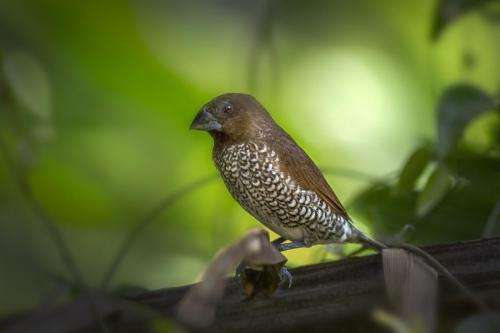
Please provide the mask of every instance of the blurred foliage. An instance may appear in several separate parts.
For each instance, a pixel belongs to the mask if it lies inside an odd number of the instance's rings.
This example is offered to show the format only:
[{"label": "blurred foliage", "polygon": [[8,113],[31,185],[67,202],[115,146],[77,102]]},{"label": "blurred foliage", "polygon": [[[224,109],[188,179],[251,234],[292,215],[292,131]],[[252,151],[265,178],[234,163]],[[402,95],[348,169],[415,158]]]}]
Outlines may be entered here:
[{"label": "blurred foliage", "polygon": [[497,0],[439,0],[434,20],[434,25],[432,31],[432,39],[437,39],[446,27],[471,11],[475,10],[477,11],[481,11],[483,15],[493,17],[499,20],[500,16],[498,16],[500,8]]},{"label": "blurred foliage", "polygon": [[[414,242],[421,244],[482,237],[485,228],[498,232],[496,207],[500,199],[500,119],[498,103],[500,92],[500,48],[499,1],[365,1],[210,1],[104,1],[0,0],[0,140],[3,154],[0,169],[0,314],[8,314],[35,307],[50,298],[55,304],[66,301],[72,293],[53,297],[63,282],[73,287],[74,271],[92,286],[107,284],[116,289],[124,285],[157,288],[190,283],[197,280],[216,251],[259,224],[234,203],[220,181],[199,182],[216,173],[210,158],[211,141],[207,136],[187,131],[190,122],[200,105],[221,92],[244,91],[254,94],[324,170],[330,182],[360,226],[379,238],[392,237],[408,224],[415,225]],[[338,258],[321,247],[290,252],[291,266]]]},{"label": "blurred foliage", "polygon": [[[469,237],[478,238],[484,234],[489,215],[500,199],[500,148],[498,138],[494,138],[479,151],[465,144],[455,147],[460,143],[463,131],[475,118],[487,111],[495,112],[496,120],[494,131],[498,130],[498,117],[499,107],[498,102],[477,88],[469,85],[458,85],[451,87],[444,92],[438,105],[437,114],[438,131],[435,147],[427,145],[420,146],[412,153],[402,168],[397,180],[378,184],[366,190],[356,199],[355,209],[373,222],[377,233],[387,236],[396,233],[407,224],[417,226],[416,240],[422,243],[461,239]],[[398,201],[400,206],[394,207]]]},{"label": "blurred foliage", "polygon": [[446,157],[454,147],[456,143],[460,138],[465,127],[473,120],[479,116],[484,112],[493,110],[496,106],[495,100],[474,86],[464,84],[451,87],[444,92],[439,103],[437,112],[438,116],[437,124],[438,128],[436,154],[441,158]]}]

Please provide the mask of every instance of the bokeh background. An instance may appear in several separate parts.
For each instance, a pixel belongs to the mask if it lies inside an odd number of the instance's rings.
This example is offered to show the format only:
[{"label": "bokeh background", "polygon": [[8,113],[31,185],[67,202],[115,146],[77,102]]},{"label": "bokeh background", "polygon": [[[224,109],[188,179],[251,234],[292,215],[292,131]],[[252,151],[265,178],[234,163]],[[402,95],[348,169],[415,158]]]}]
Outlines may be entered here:
[{"label": "bokeh background", "polygon": [[[2,157],[0,161],[0,315],[5,316],[37,307],[45,302],[71,297],[74,276],[91,286],[115,289],[138,287],[152,289],[183,285],[197,281],[215,253],[259,223],[236,205],[216,175],[211,159],[211,138],[204,133],[188,131],[189,125],[201,105],[224,92],[246,92],[255,95],[281,124],[325,171],[328,180],[362,229],[381,239],[397,236],[406,224],[414,225],[405,235],[418,245],[497,235],[500,192],[500,120],[497,101],[500,90],[500,7],[498,1],[370,0],[340,1],[138,0],[120,1],[0,0],[0,113]],[[288,255],[292,267],[341,257],[356,246],[339,249],[334,246],[292,251]],[[117,254],[122,259],[112,266]]]}]

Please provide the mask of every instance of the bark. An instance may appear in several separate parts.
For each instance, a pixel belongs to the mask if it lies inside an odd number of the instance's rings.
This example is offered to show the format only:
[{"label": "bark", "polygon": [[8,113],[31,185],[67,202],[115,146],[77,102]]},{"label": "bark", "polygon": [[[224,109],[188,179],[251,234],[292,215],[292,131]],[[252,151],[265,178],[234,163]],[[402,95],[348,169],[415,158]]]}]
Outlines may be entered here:
[{"label": "bark", "polygon": [[[205,329],[187,328],[191,331],[211,332],[388,332],[387,328],[383,327],[372,319],[373,310],[388,306],[383,276],[382,261],[380,254],[308,266],[290,270],[295,280],[291,289],[281,289],[271,297],[245,300],[241,288],[233,279],[229,279],[224,296],[218,306],[214,323]],[[41,308],[31,313],[0,320],[0,330],[8,333],[51,332],[98,332],[100,327],[95,324],[95,314],[90,310],[93,304],[110,332],[159,332],[150,328],[158,313],[174,319],[176,307],[191,286],[144,292],[140,292],[120,298],[99,293],[84,295],[70,303],[49,309]],[[487,239],[432,246],[423,248],[442,263],[455,276],[498,313],[500,308],[500,238]],[[439,275],[439,307],[437,332],[453,332],[458,323],[466,317],[479,312],[472,302],[454,287],[443,277]]]},{"label": "bark", "polygon": [[[387,306],[380,254],[315,265],[290,270],[294,278],[293,288],[280,290],[270,298],[245,300],[239,287],[233,279],[229,282],[223,299],[218,307],[215,322],[206,329],[191,329],[196,331],[261,332],[303,332],[326,331],[347,332],[387,331],[372,319],[372,310]],[[453,274],[479,297],[496,309],[500,309],[500,238],[494,238],[425,247],[424,249],[446,266]],[[470,301],[450,284],[444,277],[439,276],[439,305],[438,332],[452,331],[461,319],[478,311]],[[145,304],[170,316],[174,313],[175,306],[183,296],[190,286],[142,293],[128,299]]]}]

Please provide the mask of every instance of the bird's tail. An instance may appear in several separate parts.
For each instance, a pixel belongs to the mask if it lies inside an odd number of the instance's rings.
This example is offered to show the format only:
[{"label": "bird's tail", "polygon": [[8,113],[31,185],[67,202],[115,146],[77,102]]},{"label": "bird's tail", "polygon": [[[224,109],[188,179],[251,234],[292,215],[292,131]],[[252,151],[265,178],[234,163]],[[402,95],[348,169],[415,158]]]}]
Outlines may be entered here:
[{"label": "bird's tail", "polygon": [[388,246],[377,240],[371,238],[365,235],[362,231],[355,227],[353,223],[348,219],[345,224],[343,229],[346,231],[345,236],[348,240],[348,242],[359,243],[363,244],[367,247],[372,248],[376,250],[380,250],[388,248]]}]

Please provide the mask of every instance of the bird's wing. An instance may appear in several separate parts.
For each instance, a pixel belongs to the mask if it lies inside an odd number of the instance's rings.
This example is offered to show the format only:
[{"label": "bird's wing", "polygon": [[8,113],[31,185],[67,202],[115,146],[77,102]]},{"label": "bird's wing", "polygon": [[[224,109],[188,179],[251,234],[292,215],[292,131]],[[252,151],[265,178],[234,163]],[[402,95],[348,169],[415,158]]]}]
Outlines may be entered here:
[{"label": "bird's wing", "polygon": [[296,143],[288,134],[283,131],[283,135],[279,135],[279,137],[274,140],[275,150],[281,152],[280,156],[280,165],[284,172],[288,173],[293,180],[304,189],[315,192],[321,199],[327,203],[335,214],[339,214],[348,218],[348,214],[338,198],[324,177],[321,171],[306,153]]}]

